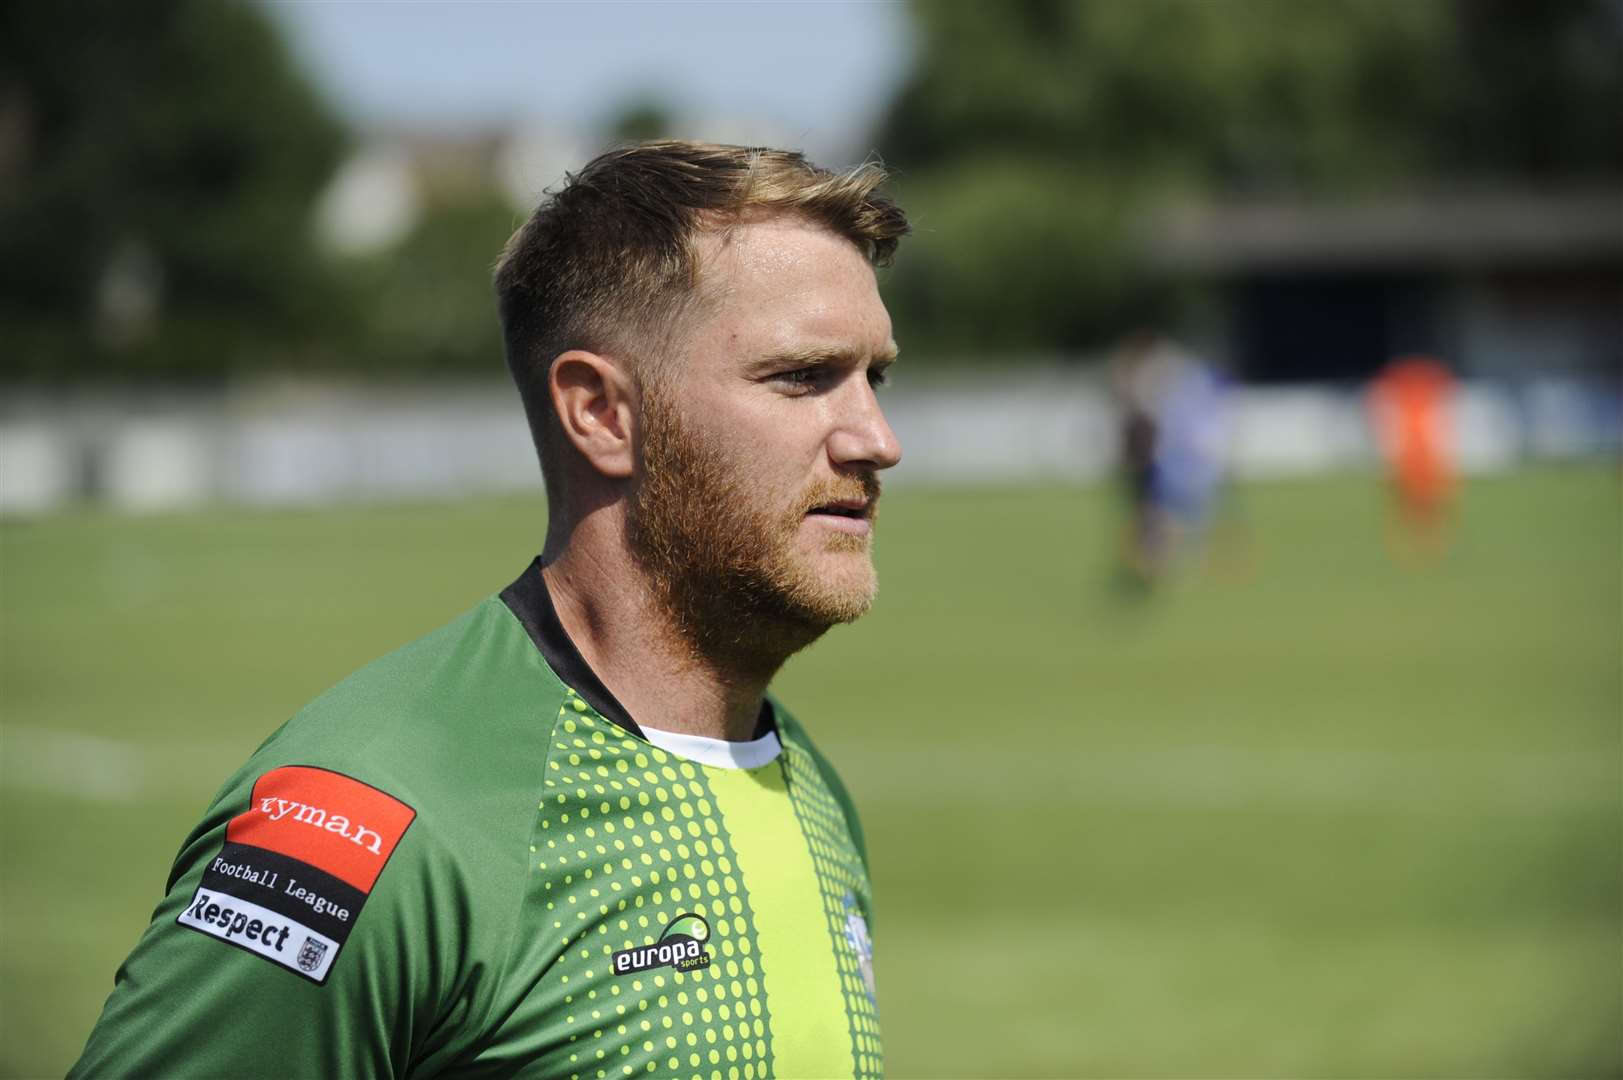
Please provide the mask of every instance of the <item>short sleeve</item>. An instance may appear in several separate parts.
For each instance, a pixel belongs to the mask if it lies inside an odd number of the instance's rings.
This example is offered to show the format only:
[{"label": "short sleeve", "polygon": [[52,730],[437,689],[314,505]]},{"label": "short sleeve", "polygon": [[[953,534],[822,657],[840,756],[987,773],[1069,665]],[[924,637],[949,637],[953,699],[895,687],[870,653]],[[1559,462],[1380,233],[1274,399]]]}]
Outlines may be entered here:
[{"label": "short sleeve", "polygon": [[456,1034],[479,1005],[473,998],[481,982],[458,935],[467,892],[456,862],[401,796],[335,769],[290,764],[249,771],[215,803],[181,851],[153,920],[116,976],[114,989],[71,1076],[401,1076],[454,1049]]}]

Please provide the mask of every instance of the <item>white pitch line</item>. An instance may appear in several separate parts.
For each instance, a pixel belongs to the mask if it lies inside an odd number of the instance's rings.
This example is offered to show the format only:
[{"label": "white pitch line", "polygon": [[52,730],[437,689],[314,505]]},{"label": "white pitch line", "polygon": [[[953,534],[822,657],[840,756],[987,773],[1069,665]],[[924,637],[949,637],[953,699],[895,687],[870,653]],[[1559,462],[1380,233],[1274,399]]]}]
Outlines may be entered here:
[{"label": "white pitch line", "polygon": [[218,784],[234,759],[240,760],[247,752],[240,743],[220,741],[169,745],[21,725],[7,725],[0,729],[0,788],[44,792],[100,803],[132,803],[176,790],[175,777],[206,770],[205,786]]},{"label": "white pitch line", "polygon": [[[1623,802],[1623,765],[1615,754],[1557,751],[1530,753],[1491,750],[1411,751],[1266,749],[1252,751],[1223,746],[1057,752],[921,739],[912,747],[847,742],[830,749],[862,803],[904,803],[915,807],[981,805],[1064,807],[1225,807],[1272,805],[1428,814],[1473,814],[1485,809],[1537,811],[1618,809]],[[198,778],[206,786],[216,784],[253,747],[232,741],[141,742],[37,727],[10,725],[0,728],[0,788],[46,792],[101,803],[132,803],[176,790],[176,775]]]},{"label": "white pitch line", "polygon": [[1293,806],[1467,816],[1489,808],[1528,811],[1623,809],[1623,763],[1616,753],[1561,751],[1530,753],[1491,750],[1423,751],[1244,749],[1222,746],[1087,751],[1084,737],[1071,752],[1001,748],[994,744],[936,743],[922,738],[914,748],[866,746],[856,740],[829,749],[860,801],[931,806],[965,805],[1184,807]]}]

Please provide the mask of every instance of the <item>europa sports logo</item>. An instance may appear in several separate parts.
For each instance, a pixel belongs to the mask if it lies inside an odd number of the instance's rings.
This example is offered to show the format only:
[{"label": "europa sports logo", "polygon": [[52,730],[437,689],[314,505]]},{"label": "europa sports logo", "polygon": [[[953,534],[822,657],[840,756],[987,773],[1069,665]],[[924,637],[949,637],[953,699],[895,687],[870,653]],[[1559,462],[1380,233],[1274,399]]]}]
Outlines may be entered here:
[{"label": "europa sports logo", "polygon": [[679,915],[668,924],[655,944],[617,951],[610,957],[614,975],[627,975],[669,966],[679,972],[702,969],[711,963],[711,955],[703,946],[710,936],[710,925],[702,915],[690,913]]}]

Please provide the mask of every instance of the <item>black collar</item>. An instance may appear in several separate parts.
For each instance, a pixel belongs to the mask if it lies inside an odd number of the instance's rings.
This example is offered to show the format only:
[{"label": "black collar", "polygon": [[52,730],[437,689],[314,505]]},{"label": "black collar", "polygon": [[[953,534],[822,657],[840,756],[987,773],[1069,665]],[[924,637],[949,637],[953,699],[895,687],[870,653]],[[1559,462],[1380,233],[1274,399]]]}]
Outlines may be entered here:
[{"label": "black collar", "polygon": [[[588,664],[561,624],[542,573],[543,563],[538,556],[516,580],[500,593],[500,598],[519,620],[553,672],[602,716],[634,736],[645,738],[640,728]],[[764,698],[754,737],[761,737],[775,728],[772,705]]]}]

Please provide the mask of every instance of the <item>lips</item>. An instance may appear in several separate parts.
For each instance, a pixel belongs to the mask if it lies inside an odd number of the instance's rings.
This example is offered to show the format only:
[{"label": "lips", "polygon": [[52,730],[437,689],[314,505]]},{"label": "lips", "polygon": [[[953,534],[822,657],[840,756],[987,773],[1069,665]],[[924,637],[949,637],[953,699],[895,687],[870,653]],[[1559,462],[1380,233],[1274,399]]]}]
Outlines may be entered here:
[{"label": "lips", "polygon": [[872,501],[865,499],[846,499],[819,504],[808,511],[808,515],[827,515],[865,521],[871,515]]}]

